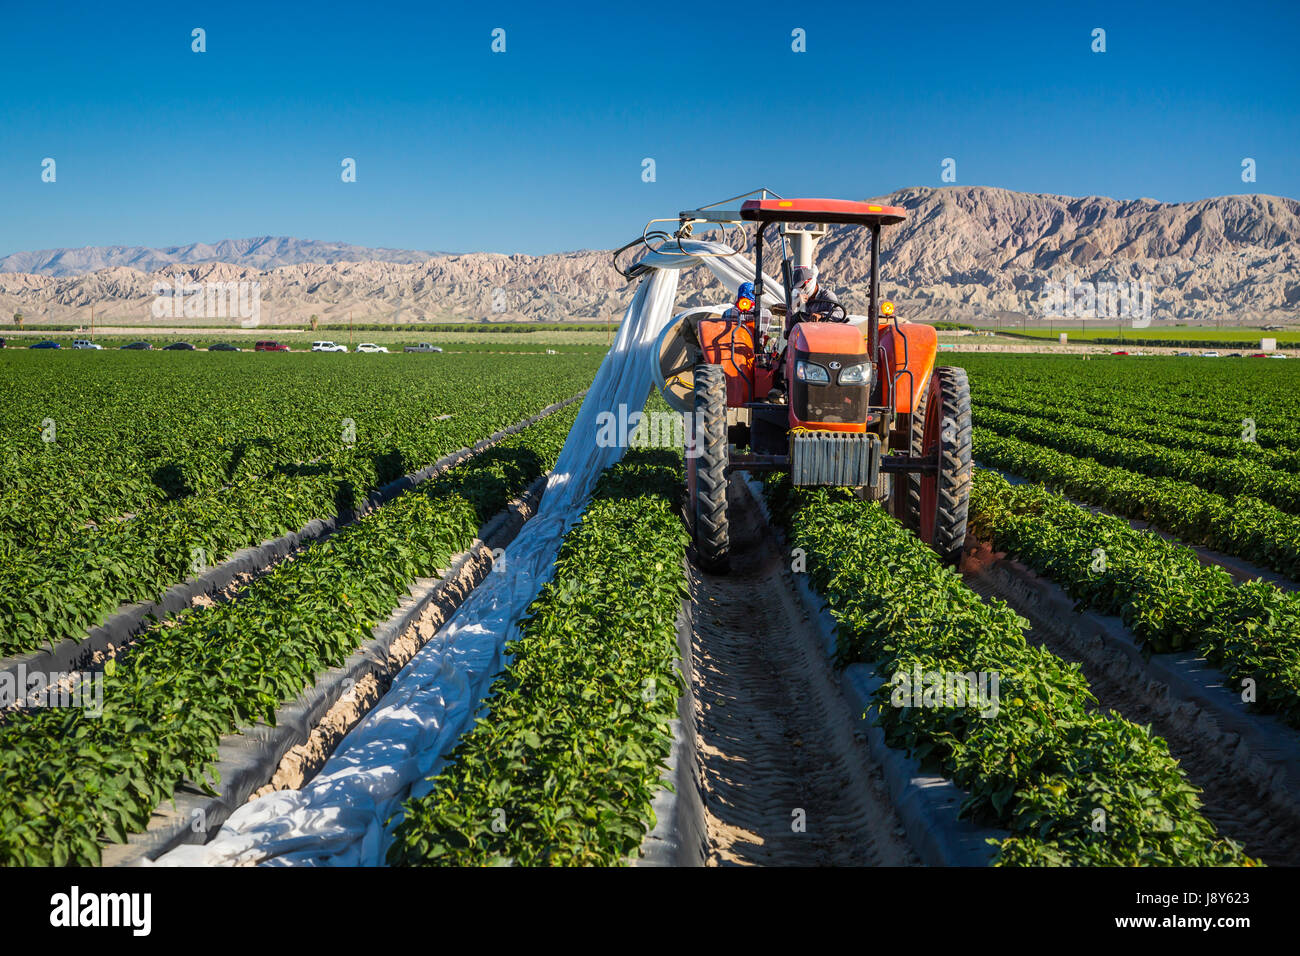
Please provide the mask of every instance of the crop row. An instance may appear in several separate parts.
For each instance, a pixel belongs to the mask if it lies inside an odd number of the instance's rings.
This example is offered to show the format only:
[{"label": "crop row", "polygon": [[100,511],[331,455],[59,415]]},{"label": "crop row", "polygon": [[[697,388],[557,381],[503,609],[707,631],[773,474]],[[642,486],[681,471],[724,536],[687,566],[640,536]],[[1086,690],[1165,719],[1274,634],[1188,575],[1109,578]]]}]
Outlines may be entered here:
[{"label": "crop row", "polygon": [[983,394],[975,407],[1024,417],[1054,421],[1087,428],[1176,450],[1202,451],[1220,457],[1255,461],[1271,469],[1294,473],[1300,472],[1300,451],[1260,445],[1258,429],[1246,423],[1231,437],[1180,427],[1184,420],[1174,412],[1164,412],[1156,418],[1135,419],[1130,410],[1117,403],[1085,406],[1081,407],[1062,394],[1053,402],[1037,402],[1012,393],[1001,393],[994,395]]},{"label": "crop row", "polygon": [[1032,481],[1041,482],[1083,502],[1135,520],[1141,520],[1180,537],[1184,541],[1209,547],[1272,569],[1300,581],[1300,518],[1249,496],[1226,498],[1180,480],[1139,474],[980,429],[974,429],[974,455],[978,463]]},{"label": "crop row", "polygon": [[1237,585],[1223,569],[1201,564],[1194,552],[1154,534],[1135,530],[1123,519],[1090,512],[1037,485],[1012,485],[1000,475],[978,470],[971,497],[972,531],[1062,586],[1082,606],[1121,617],[1139,641],[1156,654],[1192,648],[1226,673],[1230,686],[1239,691],[1247,679],[1254,683],[1258,710],[1277,714],[1300,728],[1300,593],[1286,593],[1261,580]]},{"label": "crop row", "polygon": [[1300,451],[1300,424],[1295,415],[1295,395],[1300,389],[1300,365],[1293,363],[1198,363],[1193,370],[1178,360],[1151,359],[1138,365],[1126,360],[1082,360],[1076,356],[1006,356],[972,354],[955,357],[970,372],[973,402],[1009,397],[1097,411],[1099,417],[1147,422],[1159,427],[1175,418],[1182,427],[1226,438],[1241,438],[1245,419],[1255,422],[1258,445]]},{"label": "crop row", "polygon": [[217,355],[214,363],[166,363],[148,370],[120,355],[84,368],[13,365],[12,395],[0,415],[0,552],[34,547],[196,496],[220,494],[233,483],[265,477],[325,474],[337,467],[361,491],[436,458],[463,415],[501,406],[502,378],[527,379],[533,391],[571,395],[591,380],[591,362],[579,357],[485,359],[477,356],[450,356],[433,368],[427,363],[346,364],[313,361],[317,356],[278,356],[268,364],[261,356]]},{"label": "crop row", "polygon": [[[312,520],[346,512],[360,505],[367,491],[397,475],[376,469],[374,460],[362,452],[344,450],[331,463],[297,473],[275,472],[268,476],[237,481],[218,494],[196,495],[134,518],[41,543],[39,549],[9,552],[0,571],[0,654],[12,654],[83,635],[125,603],[155,599],[171,585],[221,561],[233,553],[303,526]],[[423,452],[430,457],[416,466],[470,444],[568,395],[551,386],[532,385],[496,395],[484,404],[444,422],[427,424]]]},{"label": "crop row", "polygon": [[[1159,347],[1189,349],[1228,349],[1252,351],[1258,349],[1264,335],[1259,333],[1231,338],[1215,338],[1213,332],[1204,337],[1144,336],[1140,331],[1130,335],[1098,335],[1093,332],[1082,333],[1059,327],[1022,332],[1008,330],[998,330],[998,334],[1016,338],[1032,340],[1055,340],[1062,331],[1067,332],[1069,342],[1098,345],[1114,345],[1130,347]],[[1293,335],[1282,333],[1274,336],[1281,348],[1300,347],[1300,340]]]},{"label": "crop row", "polygon": [[[1215,362],[1190,364],[1171,357],[1155,357],[1140,363],[1119,359],[1073,355],[1002,355],[985,353],[961,355],[961,361],[979,370],[980,380],[1000,384],[1024,376],[1027,381],[1091,389],[1098,394],[1120,394],[1150,391],[1158,398],[1199,397],[1198,409],[1207,412],[1239,402],[1275,407],[1280,396],[1300,375],[1300,369],[1284,364]],[[1231,381],[1242,382],[1250,387],[1239,392],[1225,391],[1218,386]]]},{"label": "crop row", "polygon": [[[1074,387],[1061,383],[1054,388],[1037,389],[1027,388],[1027,383],[1006,382],[997,388],[983,382],[973,402],[1004,410],[1039,415],[1039,409],[1049,408],[1068,413],[1071,420],[1078,421],[1078,416],[1090,416],[1091,426],[1108,431],[1110,427],[1147,428],[1151,437],[1177,439],[1178,447],[1193,447],[1194,435],[1201,435],[1214,445],[1205,447],[1227,451],[1236,447],[1234,443],[1254,444],[1269,462],[1283,468],[1300,449],[1300,432],[1294,432],[1294,422],[1278,420],[1286,413],[1265,414],[1264,408],[1256,407],[1239,415],[1221,412],[1208,419],[1209,412],[1203,407],[1186,408],[1180,401],[1160,394],[1153,385],[1150,393],[1134,389],[1118,395],[1106,391]],[[1242,454],[1255,456],[1255,449],[1239,449]],[[1253,427],[1253,441],[1245,442]]]},{"label": "crop row", "polygon": [[[1223,865],[1252,863],[1235,844],[1218,836],[1165,742],[1125,719],[1091,710],[1094,698],[1078,668],[1025,641],[1024,624],[1002,601],[984,602],[914,536],[874,504],[837,492],[792,489],[786,482],[770,479],[766,487],[775,514],[789,529],[790,543],[806,552],[813,584],[826,599],[837,626],[841,662],[870,661],[886,681],[876,695],[880,721],[890,745],[908,750],[970,792],[962,813],[1012,831],[1000,845],[995,863],[1002,865]],[[937,699],[934,706],[894,705],[903,675],[978,675],[999,675],[996,713]]]},{"label": "crop row", "polygon": [[407,801],[388,858],[393,865],[616,865],[634,854],[655,819],[651,807],[671,745],[669,723],[675,715],[680,679],[675,670],[675,623],[685,591],[683,560],[687,539],[677,509],[681,483],[679,454],[662,452],[632,452],[603,476],[580,523],[568,532],[554,574],[530,609],[519,638],[508,645],[510,666],[493,684],[486,714],[453,750],[425,796]]},{"label": "crop row", "polygon": [[1200,452],[1175,450],[1147,442],[1117,437],[1095,429],[1077,427],[1062,423],[1007,414],[976,406],[973,413],[974,425],[1004,436],[1017,438],[1070,454],[1091,458],[1101,463],[1125,468],[1150,476],[1162,476],[1186,481],[1225,497],[1249,496],[1269,503],[1290,514],[1300,514],[1300,476],[1277,471],[1257,463],[1238,459],[1226,459]]},{"label": "crop row", "polygon": [[237,601],[192,612],[177,623],[154,627],[105,668],[102,712],[97,715],[83,708],[42,708],[11,714],[0,725],[0,864],[96,863],[102,839],[117,841],[145,827],[153,809],[171,796],[181,779],[203,781],[213,769],[220,737],[274,718],[276,708],[311,685],[319,672],[342,663],[396,607],[413,581],[446,566],[452,556],[470,546],[481,524],[552,466],[577,412],[574,405],[408,492],[321,543],[313,545],[250,586]]}]

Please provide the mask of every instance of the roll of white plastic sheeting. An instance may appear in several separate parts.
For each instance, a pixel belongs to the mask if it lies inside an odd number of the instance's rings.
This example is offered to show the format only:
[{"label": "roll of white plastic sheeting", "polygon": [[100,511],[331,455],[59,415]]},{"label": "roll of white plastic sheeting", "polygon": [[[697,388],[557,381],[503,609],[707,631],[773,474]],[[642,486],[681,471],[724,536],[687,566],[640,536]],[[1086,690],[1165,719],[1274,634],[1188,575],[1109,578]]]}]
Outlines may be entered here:
[{"label": "roll of white plastic sheeting", "polygon": [[[683,239],[679,245],[676,241],[662,243],[658,251],[649,251],[637,264],[658,270],[678,270],[704,263],[729,293],[729,300],[722,308],[730,306],[743,282],[755,280],[751,261],[723,244]],[[764,302],[765,306],[784,305],[784,286],[764,271]]]},{"label": "roll of white plastic sheeting", "polygon": [[622,457],[625,447],[599,447],[596,440],[599,413],[640,410],[650,393],[657,335],[671,318],[680,270],[704,263],[732,294],[748,277],[741,257],[718,256],[725,246],[688,240],[682,248],[703,253],[703,257],[650,253],[645,260],[651,269],[641,280],[611,348],[600,367],[550,477],[538,514],[524,526],[495,568],[437,634],[396,677],[386,696],[346,737],[317,776],[302,789],[270,793],[237,809],[208,844],[179,847],[156,860],[159,865],[382,865],[390,841],[394,819],[407,795],[422,795],[460,737],[471,725],[494,678],[505,666],[504,645],[517,634],[519,620],[551,574],[562,536],[578,520],[600,474]]}]

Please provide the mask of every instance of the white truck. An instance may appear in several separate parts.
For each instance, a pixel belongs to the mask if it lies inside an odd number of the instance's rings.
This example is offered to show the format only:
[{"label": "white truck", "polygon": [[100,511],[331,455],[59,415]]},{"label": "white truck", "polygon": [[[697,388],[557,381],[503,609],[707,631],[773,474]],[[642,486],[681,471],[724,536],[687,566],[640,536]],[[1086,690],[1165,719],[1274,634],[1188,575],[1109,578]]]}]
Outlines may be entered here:
[{"label": "white truck", "polygon": [[76,339],[71,344],[71,348],[76,349],[102,350],[102,346],[99,345],[86,339]]},{"label": "white truck", "polygon": [[435,346],[430,343],[420,343],[417,345],[408,345],[403,348],[403,352],[414,353],[440,353],[444,350],[439,347]]},{"label": "white truck", "polygon": [[338,344],[332,341],[322,340],[313,342],[311,348],[311,352],[347,352],[349,348],[345,345]]}]

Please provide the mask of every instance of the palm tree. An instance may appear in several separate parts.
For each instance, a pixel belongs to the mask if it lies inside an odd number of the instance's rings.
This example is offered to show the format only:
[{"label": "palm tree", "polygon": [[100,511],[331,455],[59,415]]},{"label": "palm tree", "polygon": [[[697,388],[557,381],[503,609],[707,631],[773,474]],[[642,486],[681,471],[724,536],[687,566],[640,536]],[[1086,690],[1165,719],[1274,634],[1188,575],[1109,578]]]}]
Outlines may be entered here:
[{"label": "palm tree", "polygon": [[315,314],[311,314],[309,321],[311,330],[314,332],[317,330],[318,324],[318,316]]},{"label": "palm tree", "polygon": [[14,323],[20,331],[22,330],[23,322],[24,317],[23,317],[22,313],[14,313],[13,318]]}]

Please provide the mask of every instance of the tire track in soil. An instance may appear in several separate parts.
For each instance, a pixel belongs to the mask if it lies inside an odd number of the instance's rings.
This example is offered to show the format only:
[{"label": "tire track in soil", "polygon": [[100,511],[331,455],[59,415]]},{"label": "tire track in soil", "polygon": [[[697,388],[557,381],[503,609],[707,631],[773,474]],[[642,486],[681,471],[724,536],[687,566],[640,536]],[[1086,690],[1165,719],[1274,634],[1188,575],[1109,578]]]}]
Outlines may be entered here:
[{"label": "tire track in soil", "polygon": [[[709,838],[708,865],[918,865],[892,807],[880,768],[872,766],[866,749],[855,733],[856,722],[795,593],[791,575],[757,509],[744,507],[745,498],[733,482],[728,492],[732,542],[731,573],[725,576],[708,575],[691,565],[690,586],[694,606],[692,644],[701,782]],[[805,812],[806,832],[794,830],[796,809]]]},{"label": "tire track in soil", "polygon": [[[1112,711],[1138,725],[1150,725],[1153,734],[1164,739],[1192,785],[1201,791],[1202,811],[1221,834],[1243,845],[1246,852],[1272,866],[1300,866],[1300,807],[1294,802],[1281,805],[1231,766],[1222,747],[1207,744],[1202,727],[1181,717],[1177,708],[1153,707],[1154,698],[1147,679],[1118,651],[1090,654],[1082,651],[1051,621],[979,575],[980,564],[969,555],[963,565],[964,583],[985,599],[1000,597],[1032,625],[1026,637],[1030,643],[1040,645],[1066,661],[1080,664],[1098,702],[1095,710]],[[990,558],[982,541],[977,552],[984,562]]]}]

